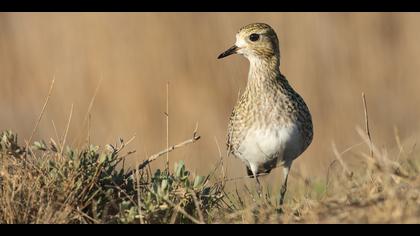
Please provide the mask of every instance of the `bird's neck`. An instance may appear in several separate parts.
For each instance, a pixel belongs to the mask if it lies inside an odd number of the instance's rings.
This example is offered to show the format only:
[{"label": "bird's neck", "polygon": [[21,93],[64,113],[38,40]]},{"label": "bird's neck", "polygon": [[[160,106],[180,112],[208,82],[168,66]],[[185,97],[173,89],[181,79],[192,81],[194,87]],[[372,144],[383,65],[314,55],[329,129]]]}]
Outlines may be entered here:
[{"label": "bird's neck", "polygon": [[262,86],[267,83],[271,83],[279,79],[281,74],[280,71],[280,60],[279,56],[275,56],[271,57],[265,58],[252,57],[248,58],[250,63],[250,67],[248,77],[248,83],[247,87],[258,86]]}]

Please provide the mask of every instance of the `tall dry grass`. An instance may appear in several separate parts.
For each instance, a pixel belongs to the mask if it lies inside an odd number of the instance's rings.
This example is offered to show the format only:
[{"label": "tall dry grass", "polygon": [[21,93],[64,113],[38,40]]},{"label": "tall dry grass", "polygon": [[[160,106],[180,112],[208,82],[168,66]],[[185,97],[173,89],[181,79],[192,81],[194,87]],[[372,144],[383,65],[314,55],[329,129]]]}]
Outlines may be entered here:
[{"label": "tall dry grass", "polygon": [[[331,143],[335,143],[339,152],[361,141],[354,127],[364,125],[363,106],[360,95],[365,91],[369,106],[372,138],[379,147],[390,147],[389,153],[398,154],[402,150],[412,150],[419,134],[420,102],[418,72],[420,65],[420,30],[418,26],[420,15],[415,13],[0,13],[0,129],[12,129],[22,137],[29,137],[37,119],[51,80],[55,76],[55,86],[34,139],[63,136],[72,104],[74,109],[67,137],[68,144],[79,145],[89,136],[92,143],[116,143],[115,137],[136,137],[132,144],[137,153],[129,158],[127,162],[136,163],[166,147],[166,82],[170,81],[169,122],[169,142],[173,144],[183,140],[198,123],[202,139],[196,144],[170,154],[170,163],[183,159],[194,171],[205,173],[212,169],[219,158],[218,143],[223,152],[227,121],[238,94],[246,83],[248,64],[246,60],[237,56],[223,61],[216,60],[216,56],[234,42],[234,35],[241,26],[255,21],[271,24],[278,34],[281,45],[281,69],[290,82],[305,99],[313,115],[315,134],[313,145],[296,161],[291,174],[290,186],[301,184],[303,179],[326,179],[329,164],[335,159]],[[241,161],[230,158],[226,163],[228,177],[244,176]],[[276,190],[281,173],[277,170],[263,180]],[[357,153],[368,150],[367,145],[357,145],[342,158],[357,157]],[[232,181],[231,187],[248,182],[247,180]],[[164,166],[163,159],[151,164],[155,167]]]}]

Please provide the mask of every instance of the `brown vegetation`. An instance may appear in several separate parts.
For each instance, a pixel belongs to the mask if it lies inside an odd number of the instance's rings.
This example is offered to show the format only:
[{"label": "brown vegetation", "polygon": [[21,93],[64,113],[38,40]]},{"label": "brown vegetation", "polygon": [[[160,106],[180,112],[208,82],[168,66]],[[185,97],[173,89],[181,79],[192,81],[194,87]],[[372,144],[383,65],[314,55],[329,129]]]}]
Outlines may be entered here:
[{"label": "brown vegetation", "polygon": [[[217,171],[206,187],[225,192],[218,207],[197,206],[192,194],[187,199],[187,210],[172,206],[164,213],[168,222],[261,222],[265,223],[284,222],[382,222],[420,222],[418,169],[420,165],[416,143],[419,132],[420,104],[418,72],[420,65],[420,30],[417,26],[420,14],[411,13],[0,13],[0,131],[12,129],[21,138],[16,145],[2,148],[0,222],[88,222],[93,223],[113,221],[95,215],[93,210],[84,211],[77,208],[78,203],[92,204],[92,199],[61,199],[72,194],[73,178],[59,183],[43,171],[49,157],[64,167],[68,165],[66,146],[78,153],[91,151],[89,144],[102,144],[95,153],[105,153],[104,145],[116,142],[119,137],[137,137],[128,145],[135,152],[125,158],[126,168],[131,167],[190,136],[197,123],[202,138],[196,143],[169,153],[169,170],[182,159],[193,176]],[[251,22],[267,22],[276,30],[280,40],[282,72],[305,99],[313,115],[315,134],[313,144],[296,162],[292,170],[283,215],[275,211],[274,198],[279,189],[281,171],[276,170],[261,180],[269,193],[268,200],[254,200],[246,188],[253,193],[253,183],[245,177],[245,168],[239,160],[223,157],[227,120],[240,90],[245,86],[248,66],[246,59],[238,58],[220,63],[215,57],[234,42],[234,33],[242,26]],[[19,147],[25,150],[44,139],[49,143],[50,136],[61,149],[57,152],[39,150],[34,153],[9,153]],[[124,189],[122,185],[113,185],[123,189],[131,197],[146,196],[149,190],[145,188]],[[366,95],[370,135],[366,137],[364,104],[360,97],[363,91]],[[151,173],[165,168],[165,156],[150,164]],[[22,155],[42,160],[34,164],[15,158]],[[128,210],[117,203],[113,208],[115,215]],[[47,104],[45,98],[53,78],[55,82]],[[169,111],[166,106],[166,85],[169,80]],[[145,223],[155,222],[152,213],[144,218]],[[88,180],[102,188],[100,179]],[[144,183],[152,184],[150,176],[144,176]],[[120,222],[131,222],[124,216]],[[176,194],[171,199],[178,204]],[[170,218],[178,214],[185,218]],[[77,177],[80,170],[72,169]],[[140,218],[129,218],[140,223]],[[223,167],[218,166],[222,156]],[[224,182],[222,189],[217,182]],[[50,188],[41,187],[50,184]]]}]

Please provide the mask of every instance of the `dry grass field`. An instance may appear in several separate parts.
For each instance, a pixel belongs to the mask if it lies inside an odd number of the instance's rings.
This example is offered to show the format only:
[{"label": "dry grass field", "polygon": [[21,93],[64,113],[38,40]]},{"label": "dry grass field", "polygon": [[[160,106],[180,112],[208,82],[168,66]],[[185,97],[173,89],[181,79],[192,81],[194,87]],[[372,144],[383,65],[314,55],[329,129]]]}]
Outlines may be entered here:
[{"label": "dry grass field", "polygon": [[[102,222],[139,223],[407,223],[420,223],[420,158],[417,143],[420,133],[420,76],[420,14],[414,13],[0,13],[0,131],[11,130],[18,135],[18,143],[13,144],[14,135],[2,133],[0,177],[0,223],[98,223]],[[252,22],[270,23],[280,37],[281,71],[306,101],[312,113],[314,125],[314,141],[307,151],[294,162],[289,181],[289,189],[282,215],[275,211],[274,198],[280,187],[281,170],[276,170],[261,179],[268,192],[268,199],[252,199],[253,180],[245,178],[245,168],[239,160],[225,157],[225,140],[228,118],[239,93],[246,85],[248,62],[238,55],[220,62],[216,56],[233,44],[238,28]],[[152,199],[149,207],[139,207],[152,191],[145,186],[154,186],[156,180],[149,175],[165,167],[165,155],[150,163],[150,169],[142,171],[132,187],[123,176],[124,187],[101,179],[102,171],[95,166],[69,167],[66,158],[76,158],[60,145],[69,146],[76,153],[89,153],[87,160],[105,152],[106,144],[117,144],[121,138],[127,141],[135,136],[123,151],[137,150],[124,158],[124,168],[131,167],[166,148],[167,144],[174,145],[192,137],[197,123],[200,140],[169,153],[170,171],[182,159],[194,182],[200,176],[212,175],[203,185],[189,186],[179,170],[158,179],[172,178],[174,186],[168,200]],[[16,152],[16,146],[25,147],[31,136],[30,142],[54,139],[58,144],[58,152],[38,145],[37,152]],[[124,203],[113,203],[111,213],[99,213],[105,199],[112,199],[123,194],[133,206],[126,209]],[[374,145],[372,158],[368,139],[365,134],[365,119],[362,92],[366,93],[371,139]],[[61,176],[68,176],[67,181],[45,173],[51,170],[48,159],[54,159]],[[53,78],[55,82],[39,124],[34,131]],[[110,195],[96,193],[110,190],[99,187],[110,185],[123,188]],[[85,187],[75,188],[81,171],[93,174],[79,183]],[[117,155],[108,150],[112,168]],[[99,145],[99,150],[90,150],[87,143]],[[187,197],[180,197],[179,192],[194,193]],[[169,116],[165,115],[168,98]],[[212,200],[203,202],[203,195]],[[219,165],[222,154],[223,166]],[[92,203],[99,196],[104,197]]]}]

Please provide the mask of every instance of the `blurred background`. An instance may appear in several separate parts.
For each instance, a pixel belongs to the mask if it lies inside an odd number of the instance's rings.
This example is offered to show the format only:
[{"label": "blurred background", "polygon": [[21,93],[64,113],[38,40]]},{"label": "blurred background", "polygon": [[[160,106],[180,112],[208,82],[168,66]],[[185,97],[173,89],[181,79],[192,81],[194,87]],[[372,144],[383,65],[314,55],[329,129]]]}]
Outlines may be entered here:
[{"label": "blurred background", "polygon": [[[166,147],[166,84],[169,80],[169,144],[175,144],[191,137],[196,124],[202,139],[197,143],[170,153],[171,165],[182,158],[190,169],[204,175],[215,166],[219,158],[218,143],[224,156],[227,121],[240,91],[245,88],[249,64],[245,58],[234,56],[219,61],[215,58],[234,43],[236,33],[240,27],[253,22],[269,23],[279,35],[281,55],[281,71],[306,101],[313,115],[315,136],[311,147],[295,162],[291,175],[312,178],[324,178],[329,164],[333,159],[332,142],[336,142],[339,152],[361,141],[355,126],[365,127],[361,93],[366,92],[372,137],[378,147],[393,150],[398,136],[404,148],[413,149],[419,133],[420,71],[420,14],[412,13],[0,13],[0,130],[11,129],[19,133],[21,142],[29,137],[42,107],[52,78],[56,78],[51,98],[34,139],[62,136],[73,103],[74,109],[68,136],[68,144],[79,145],[85,141],[88,133],[85,120],[89,105],[98,88],[91,112],[90,133],[91,142],[97,144],[116,143],[120,136],[126,140],[136,134],[136,138],[128,147],[138,152],[128,158],[127,162],[136,163]],[[225,162],[228,177],[245,176],[245,168],[239,160],[227,158]],[[273,181],[281,176],[281,170],[277,169],[264,181]],[[367,150],[366,146],[359,146],[345,155],[356,155],[359,150]],[[153,163],[153,168],[164,167],[164,157]],[[59,134],[54,132],[53,121]]]}]

